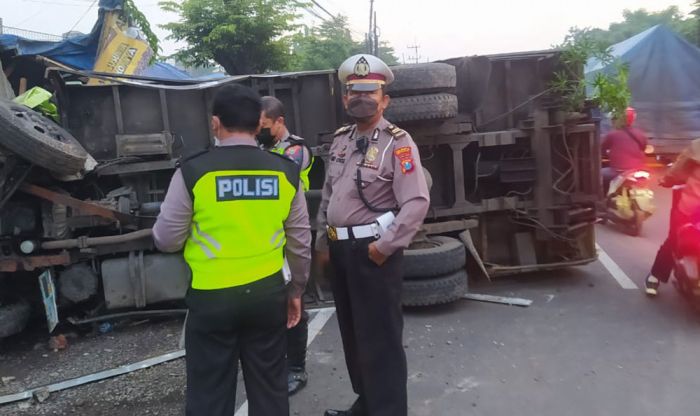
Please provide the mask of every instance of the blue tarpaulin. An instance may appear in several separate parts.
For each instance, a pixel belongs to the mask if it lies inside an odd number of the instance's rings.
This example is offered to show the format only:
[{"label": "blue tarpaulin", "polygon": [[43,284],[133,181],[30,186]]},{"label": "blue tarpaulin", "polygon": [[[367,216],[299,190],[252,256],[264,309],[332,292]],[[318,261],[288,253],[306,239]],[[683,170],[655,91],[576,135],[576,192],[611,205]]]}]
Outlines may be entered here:
[{"label": "blue tarpaulin", "polygon": [[[14,50],[18,56],[28,56],[41,55],[76,69],[83,70],[93,70],[96,59],[98,44],[104,17],[104,11],[120,9],[122,4],[122,0],[100,0],[99,6],[100,10],[98,20],[89,34],[71,37],[60,42],[38,41],[26,39],[15,35],[7,34],[0,35],[0,50]],[[186,72],[166,63],[157,62],[148,67],[141,75],[147,77],[158,78],[166,80],[192,80],[193,78]]]},{"label": "blue tarpaulin", "polygon": [[[658,25],[611,47],[613,56],[629,66],[629,85],[632,95],[632,105],[638,112],[637,126],[647,132],[649,136],[655,139],[686,139],[700,137],[700,49],[693,45],[665,26]],[[603,71],[607,73],[614,71],[614,67],[603,65],[600,61],[593,59],[588,62],[585,70],[587,80],[592,81],[596,73]]]}]

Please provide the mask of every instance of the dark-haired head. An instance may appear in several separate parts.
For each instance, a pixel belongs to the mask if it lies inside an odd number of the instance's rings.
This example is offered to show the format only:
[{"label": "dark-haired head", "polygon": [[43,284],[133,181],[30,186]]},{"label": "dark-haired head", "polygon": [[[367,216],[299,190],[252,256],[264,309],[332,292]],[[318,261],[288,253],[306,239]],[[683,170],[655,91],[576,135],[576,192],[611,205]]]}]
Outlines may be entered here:
[{"label": "dark-haired head", "polygon": [[229,84],[218,89],[214,97],[212,115],[212,130],[216,136],[222,138],[223,132],[220,130],[224,130],[230,133],[236,132],[251,134],[255,135],[259,130],[261,110],[262,109],[260,95],[252,89],[248,87],[237,84]]}]

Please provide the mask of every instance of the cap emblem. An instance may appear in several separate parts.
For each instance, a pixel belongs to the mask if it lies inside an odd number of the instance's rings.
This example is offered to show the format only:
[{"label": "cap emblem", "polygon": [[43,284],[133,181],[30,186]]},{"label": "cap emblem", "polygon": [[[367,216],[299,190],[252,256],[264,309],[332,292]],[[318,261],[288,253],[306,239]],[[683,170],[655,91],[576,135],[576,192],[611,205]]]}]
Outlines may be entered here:
[{"label": "cap emblem", "polygon": [[365,57],[361,57],[357,62],[354,67],[354,75],[358,76],[359,77],[366,77],[370,72],[370,67],[368,62]]}]

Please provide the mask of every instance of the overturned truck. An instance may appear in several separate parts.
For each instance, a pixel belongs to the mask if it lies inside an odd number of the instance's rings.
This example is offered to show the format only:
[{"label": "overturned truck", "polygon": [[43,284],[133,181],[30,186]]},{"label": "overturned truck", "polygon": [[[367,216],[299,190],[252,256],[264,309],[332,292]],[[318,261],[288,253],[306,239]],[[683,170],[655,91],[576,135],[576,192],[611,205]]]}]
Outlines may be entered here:
[{"label": "overturned truck", "polygon": [[[0,338],[21,331],[32,310],[43,310],[37,275],[45,284],[55,284],[57,306],[89,305],[92,314],[110,310],[141,309],[182,299],[189,284],[189,272],[180,255],[157,253],[149,235],[179,157],[212,145],[209,123],[211,97],[218,86],[232,82],[247,84],[266,95],[275,95],[286,104],[289,129],[306,139],[318,157],[310,176],[312,190],[306,194],[313,220],[318,206],[332,132],[345,121],[341,101],[342,90],[334,71],[324,71],[232,77],[206,82],[111,76],[48,67],[43,84],[51,87],[58,105],[61,127],[23,106],[0,100]],[[406,256],[404,304],[412,306],[450,302],[467,291],[467,270],[493,276],[585,264],[596,259],[594,231],[596,201],[600,194],[598,122],[585,113],[573,118],[560,110],[559,98],[550,94],[547,86],[558,65],[557,51],[449,59],[441,63],[395,66],[396,81],[389,90],[392,100],[385,117],[413,134],[431,185],[431,209]],[[90,78],[102,78],[107,84],[86,85]]]}]

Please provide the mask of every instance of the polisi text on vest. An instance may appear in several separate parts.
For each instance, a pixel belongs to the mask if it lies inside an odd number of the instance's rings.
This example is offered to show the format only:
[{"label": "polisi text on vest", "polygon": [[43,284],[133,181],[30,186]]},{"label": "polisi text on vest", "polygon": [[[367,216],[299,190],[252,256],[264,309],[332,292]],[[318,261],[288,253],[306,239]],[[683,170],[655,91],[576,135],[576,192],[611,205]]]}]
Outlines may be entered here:
[{"label": "polisi text on vest", "polygon": [[267,200],[279,198],[279,179],[277,176],[265,175],[241,175],[239,176],[222,176],[216,177],[217,197],[217,201],[250,200]]}]

